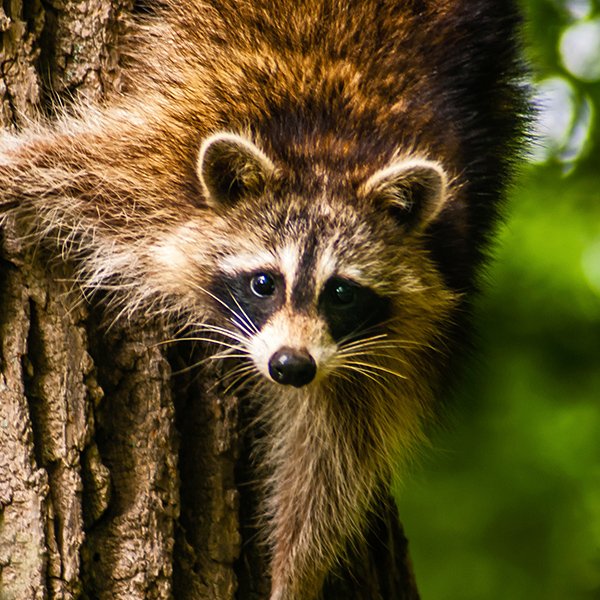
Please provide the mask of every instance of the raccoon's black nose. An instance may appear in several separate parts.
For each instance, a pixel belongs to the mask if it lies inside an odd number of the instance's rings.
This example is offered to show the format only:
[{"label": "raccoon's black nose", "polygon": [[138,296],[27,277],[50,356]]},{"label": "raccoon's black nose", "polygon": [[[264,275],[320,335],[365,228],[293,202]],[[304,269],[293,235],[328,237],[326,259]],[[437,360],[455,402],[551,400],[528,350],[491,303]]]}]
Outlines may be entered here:
[{"label": "raccoon's black nose", "polygon": [[274,353],[269,362],[269,373],[272,379],[276,382],[283,385],[291,385],[298,388],[310,383],[315,377],[317,369],[315,361],[306,349],[299,350],[287,347],[284,347]]}]

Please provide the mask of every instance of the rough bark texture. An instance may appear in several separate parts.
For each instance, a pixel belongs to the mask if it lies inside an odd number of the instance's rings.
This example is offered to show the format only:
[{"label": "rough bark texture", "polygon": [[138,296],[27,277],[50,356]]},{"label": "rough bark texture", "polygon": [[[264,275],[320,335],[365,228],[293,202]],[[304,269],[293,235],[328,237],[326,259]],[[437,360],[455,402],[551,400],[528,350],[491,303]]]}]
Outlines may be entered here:
[{"label": "rough bark texture", "polygon": [[[97,298],[90,304],[70,282],[70,266],[36,252],[27,253],[13,241],[9,225],[0,236],[0,600],[28,600],[86,598],[93,600],[167,599],[188,600],[266,600],[269,588],[267,560],[255,529],[256,504],[249,448],[253,434],[244,427],[246,401],[218,387],[222,365],[199,371],[185,368],[201,358],[202,350],[184,345],[158,345],[167,335],[160,323],[108,323]],[[0,125],[18,125],[41,110],[43,101],[82,93],[96,98],[120,87],[118,40],[124,29],[122,18],[132,7],[129,2],[98,0],[67,1],[7,0],[0,10],[0,30],[3,42],[0,52]],[[407,547],[393,501],[387,499],[374,518],[369,540],[328,584],[324,596],[327,600],[416,600],[418,596],[410,570]]]}]

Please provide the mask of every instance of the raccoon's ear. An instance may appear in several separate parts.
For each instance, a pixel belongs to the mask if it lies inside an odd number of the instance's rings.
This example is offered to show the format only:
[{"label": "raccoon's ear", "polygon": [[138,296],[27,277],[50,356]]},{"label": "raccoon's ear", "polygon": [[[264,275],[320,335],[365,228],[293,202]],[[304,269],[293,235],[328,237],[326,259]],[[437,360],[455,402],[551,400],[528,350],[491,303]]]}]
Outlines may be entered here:
[{"label": "raccoon's ear", "polygon": [[218,133],[207,138],[201,145],[196,166],[199,180],[209,204],[216,208],[231,206],[243,197],[249,194],[257,194],[263,191],[267,180],[275,168],[272,162],[258,147],[248,140],[238,135],[229,133]]},{"label": "raccoon's ear", "polygon": [[393,164],[375,173],[365,184],[367,195],[387,204],[390,213],[401,223],[416,229],[422,229],[437,216],[447,199],[448,175],[439,163],[423,159],[407,159]]}]

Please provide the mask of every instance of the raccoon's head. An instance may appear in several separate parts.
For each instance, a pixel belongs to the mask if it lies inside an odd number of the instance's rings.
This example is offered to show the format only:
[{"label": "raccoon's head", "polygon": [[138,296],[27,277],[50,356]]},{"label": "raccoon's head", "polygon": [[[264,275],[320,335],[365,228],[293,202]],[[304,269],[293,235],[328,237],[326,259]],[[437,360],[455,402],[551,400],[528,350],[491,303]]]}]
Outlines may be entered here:
[{"label": "raccoon's head", "polygon": [[[440,286],[433,267],[424,255],[421,242],[425,228],[436,217],[446,200],[448,183],[445,172],[437,162],[413,158],[395,160],[357,183],[316,174],[288,175],[255,144],[236,134],[222,133],[211,136],[202,144],[196,170],[209,208],[215,215],[207,245],[212,248],[210,280],[207,291],[221,317],[233,354],[240,352],[252,359],[252,371],[279,385],[301,387],[320,383],[330,375],[348,368],[376,378],[375,367],[360,363],[361,352],[390,348],[389,336],[427,339],[436,316],[436,291]],[[311,180],[310,184],[299,184],[302,178]]]}]

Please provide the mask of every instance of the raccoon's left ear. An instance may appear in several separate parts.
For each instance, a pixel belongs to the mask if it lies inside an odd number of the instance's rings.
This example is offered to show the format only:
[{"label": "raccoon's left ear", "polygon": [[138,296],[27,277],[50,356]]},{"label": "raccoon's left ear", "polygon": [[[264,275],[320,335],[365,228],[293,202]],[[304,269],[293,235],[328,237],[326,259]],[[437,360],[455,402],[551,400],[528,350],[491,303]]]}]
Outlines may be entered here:
[{"label": "raccoon's left ear", "polygon": [[230,133],[218,133],[207,138],[201,145],[196,167],[199,180],[209,204],[215,208],[227,207],[233,205],[246,195],[257,194],[261,193],[264,189],[266,182],[275,169],[270,159],[253,143],[241,136]]},{"label": "raccoon's left ear", "polygon": [[365,184],[365,190],[367,195],[387,205],[392,215],[401,223],[416,229],[422,229],[435,218],[442,208],[447,198],[448,177],[445,171],[439,163],[423,159],[409,159],[394,163],[371,176]]}]

